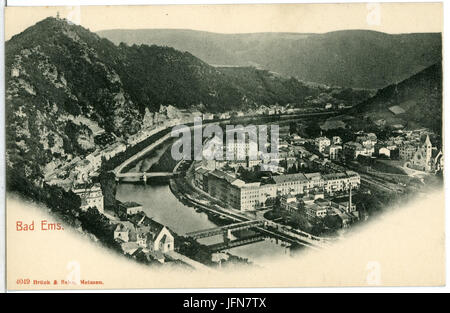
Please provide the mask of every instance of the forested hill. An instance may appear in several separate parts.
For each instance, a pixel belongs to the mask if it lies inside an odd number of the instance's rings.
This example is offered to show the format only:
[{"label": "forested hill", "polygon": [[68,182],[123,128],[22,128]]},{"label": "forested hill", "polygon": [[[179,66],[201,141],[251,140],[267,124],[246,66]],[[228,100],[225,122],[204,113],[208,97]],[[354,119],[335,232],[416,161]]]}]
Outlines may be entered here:
[{"label": "forested hill", "polygon": [[[385,88],[379,90],[375,96],[363,102],[350,111],[351,114],[356,114],[363,115],[371,119],[372,121],[385,120],[388,125],[399,124],[412,127],[427,127],[433,130],[438,134],[442,134],[442,63],[438,62],[407,79],[397,84],[393,84]],[[397,110],[395,115],[389,108],[395,107]]]},{"label": "forested hill", "polygon": [[189,52],[210,64],[223,65],[255,66],[310,82],[358,88],[378,89],[403,80],[433,64],[440,61],[442,57],[442,39],[440,33],[389,34],[365,30],[347,30],[331,32],[323,34],[279,33],[223,34],[181,29],[154,29],[118,30],[98,31],[99,36],[107,38],[118,44],[122,42],[129,44],[155,44],[173,47],[179,50]]},{"label": "forested hill", "polygon": [[[258,107],[262,104],[277,104],[298,107],[319,95],[327,101],[333,101],[333,95],[324,98],[324,93],[332,93],[331,89],[306,85],[293,78],[277,76],[270,72],[249,67],[234,69],[222,69],[211,66],[187,52],[181,52],[169,47],[115,44],[80,26],[71,24],[62,19],[46,18],[5,42],[6,86],[6,165],[22,169],[25,177],[41,177],[45,165],[56,159],[66,159],[87,153],[95,148],[92,131],[86,124],[95,123],[107,132],[119,137],[126,137],[137,132],[142,126],[145,111],[157,112],[162,105],[180,108],[194,108],[209,112],[221,112],[237,109],[241,110]],[[366,93],[356,92],[357,98],[353,97],[353,91],[346,89],[344,93],[338,91],[336,101],[346,101],[340,96],[344,95],[351,100],[365,98]],[[81,118],[86,122],[74,122],[74,117]]]}]

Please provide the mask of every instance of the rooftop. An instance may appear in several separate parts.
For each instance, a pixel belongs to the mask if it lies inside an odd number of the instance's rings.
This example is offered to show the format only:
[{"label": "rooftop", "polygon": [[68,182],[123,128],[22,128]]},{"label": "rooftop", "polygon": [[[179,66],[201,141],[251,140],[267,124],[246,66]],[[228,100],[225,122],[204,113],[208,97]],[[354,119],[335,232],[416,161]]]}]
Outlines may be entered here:
[{"label": "rooftop", "polygon": [[281,183],[297,181],[306,181],[308,180],[304,173],[296,173],[294,174],[290,174],[274,176],[272,177],[276,184]]},{"label": "rooftop", "polygon": [[304,174],[305,177],[310,180],[313,179],[317,179],[322,177],[321,173],[317,172],[315,173],[310,173]]}]

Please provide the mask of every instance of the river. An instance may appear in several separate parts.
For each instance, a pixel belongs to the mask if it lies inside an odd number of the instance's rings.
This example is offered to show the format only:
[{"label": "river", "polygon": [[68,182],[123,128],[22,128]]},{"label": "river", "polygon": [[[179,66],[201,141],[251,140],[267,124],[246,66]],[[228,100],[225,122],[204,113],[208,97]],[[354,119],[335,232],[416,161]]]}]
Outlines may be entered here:
[{"label": "river", "polygon": [[[209,220],[207,214],[197,210],[180,202],[172,193],[167,183],[158,185],[152,184],[145,185],[141,182],[136,184],[124,183],[118,183],[116,198],[121,201],[134,201],[143,205],[145,213],[150,217],[162,224],[167,226],[180,235],[190,232],[214,227],[218,226]],[[259,265],[270,263],[270,259],[274,257],[289,256],[289,249],[272,239],[266,239],[265,241],[257,242],[249,245],[233,248],[228,250],[231,254],[245,258]],[[169,148],[173,140],[168,140],[136,163],[129,171],[146,171],[155,163],[160,159],[166,149]],[[200,239],[199,242],[205,244],[213,244],[223,241],[222,235]]]},{"label": "river", "polygon": [[[117,190],[116,198],[121,201],[135,201],[143,205],[145,213],[156,221],[167,226],[180,235],[194,231],[218,226],[209,220],[207,214],[198,211],[193,207],[186,206],[177,199],[172,193],[168,185],[169,184],[157,185],[131,184],[123,183],[118,185]],[[273,239],[267,239],[267,240],[240,247],[233,248],[228,250],[231,254],[245,258],[259,265],[265,265],[273,257],[288,256],[289,252],[287,248],[279,244],[275,243]],[[216,243],[222,240],[221,236],[216,236],[203,239],[199,242],[206,244]]]}]

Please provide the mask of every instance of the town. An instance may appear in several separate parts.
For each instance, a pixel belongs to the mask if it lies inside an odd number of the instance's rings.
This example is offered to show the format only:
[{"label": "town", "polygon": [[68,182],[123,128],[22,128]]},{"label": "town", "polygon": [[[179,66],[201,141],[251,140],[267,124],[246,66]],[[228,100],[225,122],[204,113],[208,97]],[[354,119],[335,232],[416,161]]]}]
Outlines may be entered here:
[{"label": "town", "polygon": [[[327,108],[324,112],[290,111],[276,107],[250,112],[236,112],[217,114],[181,110],[168,106],[155,113],[146,112],[145,126],[139,133],[125,140],[108,135],[92,121],[77,121],[88,125],[94,133],[98,148],[84,158],[69,159],[65,164],[49,164],[45,182],[72,192],[81,199],[81,210],[86,211],[94,209],[106,219],[110,229],[109,238],[121,253],[145,263],[178,263],[191,268],[203,268],[205,264],[221,264],[228,259],[242,261],[225,251],[230,247],[244,245],[271,237],[294,247],[298,245],[313,248],[323,248],[350,229],[352,225],[363,222],[370,217],[364,198],[372,197],[379,192],[406,192],[406,186],[413,180],[420,185],[424,178],[442,173],[443,163],[442,151],[429,139],[437,136],[428,129],[395,129],[378,133],[374,131],[331,129],[314,127],[315,120],[306,127],[308,113],[315,119],[315,114],[334,113]],[[179,199],[207,212],[211,217],[220,216],[224,225],[212,230],[200,230],[180,236],[168,227],[147,216],[142,204],[131,201],[120,202],[109,192],[102,174],[111,173],[115,185],[127,167],[138,151],[168,140],[171,127],[183,124],[193,126],[195,119],[201,118],[205,124],[225,125],[234,122],[250,123],[261,118],[272,118],[278,121],[279,137],[276,154],[265,154],[261,151],[271,150],[271,143],[262,148],[247,133],[244,140],[228,142],[217,152],[216,137],[204,138],[202,156],[227,155],[226,159],[205,157],[201,160],[180,160],[170,175],[171,189]],[[206,246],[196,239],[224,232],[224,243]],[[148,173],[135,173],[137,181],[147,183]],[[188,250],[207,250],[201,258]],[[249,156],[257,150],[256,158]],[[308,128],[315,128],[308,135]],[[269,121],[268,128],[275,124]]]}]

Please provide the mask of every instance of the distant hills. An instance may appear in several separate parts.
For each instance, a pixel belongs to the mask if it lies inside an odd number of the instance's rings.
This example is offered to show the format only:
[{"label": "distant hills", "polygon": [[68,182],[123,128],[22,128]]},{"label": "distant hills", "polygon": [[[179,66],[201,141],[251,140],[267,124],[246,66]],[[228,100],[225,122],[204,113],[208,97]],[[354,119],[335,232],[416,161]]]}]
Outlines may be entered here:
[{"label": "distant hills", "polygon": [[386,124],[391,126],[397,124],[412,127],[426,127],[432,129],[438,134],[442,134],[442,63],[438,62],[407,79],[397,84],[393,84],[379,90],[375,96],[363,102],[350,110],[349,115],[361,116],[374,122],[384,120]]},{"label": "distant hills", "polygon": [[129,45],[136,44],[153,44],[172,47],[181,51],[188,51],[209,64],[224,65],[254,66],[309,82],[348,87],[378,89],[403,80],[437,62],[442,59],[442,39],[440,33],[419,33],[394,35],[366,30],[353,30],[339,31],[322,34],[280,33],[232,34],[222,34],[190,30],[154,29],[122,30],[101,30],[97,34],[108,39],[117,44],[123,42]]}]

